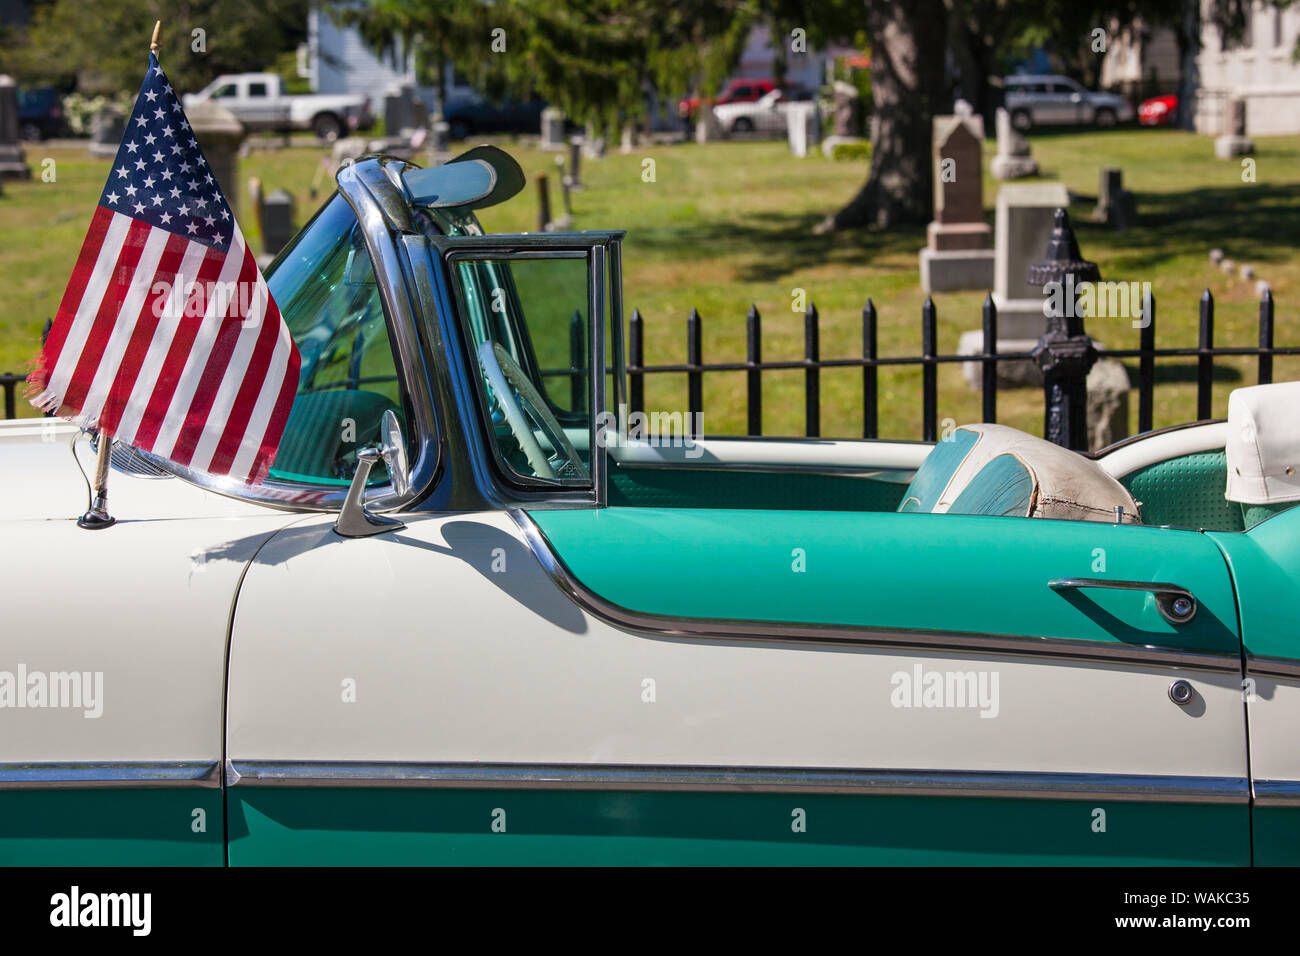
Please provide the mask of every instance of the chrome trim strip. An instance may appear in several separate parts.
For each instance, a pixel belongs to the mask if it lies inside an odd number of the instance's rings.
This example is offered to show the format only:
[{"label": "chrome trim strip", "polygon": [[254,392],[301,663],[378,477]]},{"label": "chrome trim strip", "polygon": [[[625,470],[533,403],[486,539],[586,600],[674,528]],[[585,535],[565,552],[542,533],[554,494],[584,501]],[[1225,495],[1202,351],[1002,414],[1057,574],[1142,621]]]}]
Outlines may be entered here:
[{"label": "chrome trim strip", "polygon": [[993,771],[933,771],[929,770],[537,764],[325,762],[295,761],[233,761],[233,785],[247,786],[622,790],[799,793],[1102,800],[1186,803],[1247,803],[1251,795],[1245,778]]},{"label": "chrome trim strip", "polygon": [[1246,661],[1246,676],[1261,675],[1296,679],[1300,680],[1300,660],[1284,658],[1247,656]]},{"label": "chrome trim strip", "polygon": [[1235,654],[1216,654],[1168,649],[1150,645],[1142,646],[1056,638],[957,632],[912,631],[883,628],[821,625],[780,622],[680,618],[631,610],[602,598],[579,581],[552,550],[541,531],[524,511],[513,507],[507,510],[541,565],[562,591],[587,612],[618,628],[688,638],[780,642],[797,641],[981,653],[994,653],[1120,664],[1149,664],[1163,667],[1241,674],[1241,658]]},{"label": "chrome trim strip", "polygon": [[58,762],[8,763],[0,764],[0,790],[29,789],[153,788],[178,788],[191,787],[208,789],[221,787],[220,764],[215,761],[169,761],[165,762]]},{"label": "chrome trim strip", "polygon": [[1261,807],[1285,807],[1300,808],[1300,781],[1288,780],[1254,780],[1253,785],[1254,804]]}]

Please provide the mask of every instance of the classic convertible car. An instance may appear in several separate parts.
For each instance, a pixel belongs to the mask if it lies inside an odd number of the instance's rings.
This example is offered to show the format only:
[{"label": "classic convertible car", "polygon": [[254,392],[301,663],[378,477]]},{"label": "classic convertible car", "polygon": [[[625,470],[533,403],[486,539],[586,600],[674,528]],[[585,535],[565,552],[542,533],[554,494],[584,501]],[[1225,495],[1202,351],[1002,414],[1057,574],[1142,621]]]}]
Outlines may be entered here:
[{"label": "classic convertible car", "polygon": [[[0,862],[14,864],[873,863],[1300,864],[1300,510],[1299,383],[1235,391],[1226,419],[1145,433],[1088,457],[1000,425],[968,425],[937,443],[665,437],[625,429],[620,232],[484,236],[473,210],[517,191],[523,175],[505,154],[484,147],[434,170],[374,157],[341,168],[336,192],[270,268],[267,279],[302,354],[301,388],[269,479],[256,487],[222,481],[116,445],[108,488],[115,526],[85,531],[77,522],[94,457],[90,436],[52,418],[0,424],[0,525],[5,616],[0,651]],[[568,330],[575,311],[585,325],[586,359],[573,361]]]}]

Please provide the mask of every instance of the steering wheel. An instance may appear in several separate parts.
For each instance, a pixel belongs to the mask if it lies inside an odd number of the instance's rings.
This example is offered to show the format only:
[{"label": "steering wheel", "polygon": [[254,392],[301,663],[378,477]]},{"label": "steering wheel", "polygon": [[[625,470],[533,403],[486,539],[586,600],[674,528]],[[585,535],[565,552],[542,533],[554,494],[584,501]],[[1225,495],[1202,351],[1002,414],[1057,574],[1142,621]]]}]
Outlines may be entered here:
[{"label": "steering wheel", "polygon": [[563,461],[558,466],[565,476],[586,475],[587,469],[576,449],[527,375],[502,346],[488,339],[476,351],[482,373],[513,434],[537,476],[549,479],[558,479],[557,467],[543,451],[536,438],[533,426],[541,430]]}]

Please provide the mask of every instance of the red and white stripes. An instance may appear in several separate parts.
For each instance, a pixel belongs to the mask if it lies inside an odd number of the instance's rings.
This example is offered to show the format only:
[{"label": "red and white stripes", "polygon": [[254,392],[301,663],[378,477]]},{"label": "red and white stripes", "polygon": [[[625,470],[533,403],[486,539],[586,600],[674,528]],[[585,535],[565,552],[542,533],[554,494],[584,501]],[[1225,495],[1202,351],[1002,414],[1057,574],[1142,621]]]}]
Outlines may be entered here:
[{"label": "red and white stripes", "polygon": [[283,433],[297,388],[300,359],[289,332],[237,227],[226,252],[100,206],[96,210],[84,245],[31,381],[37,406],[188,467],[255,483],[265,476]]}]

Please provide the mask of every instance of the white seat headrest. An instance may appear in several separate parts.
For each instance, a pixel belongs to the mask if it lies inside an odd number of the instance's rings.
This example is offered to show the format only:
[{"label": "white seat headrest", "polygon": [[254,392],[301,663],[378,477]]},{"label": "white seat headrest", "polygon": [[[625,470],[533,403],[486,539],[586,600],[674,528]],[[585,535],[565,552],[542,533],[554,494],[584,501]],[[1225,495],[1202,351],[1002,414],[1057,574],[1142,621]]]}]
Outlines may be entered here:
[{"label": "white seat headrest", "polygon": [[1273,504],[1300,500],[1300,382],[1287,382],[1236,389],[1230,394],[1228,406],[1228,434],[1226,446],[1227,476],[1226,499],[1245,504]]}]

